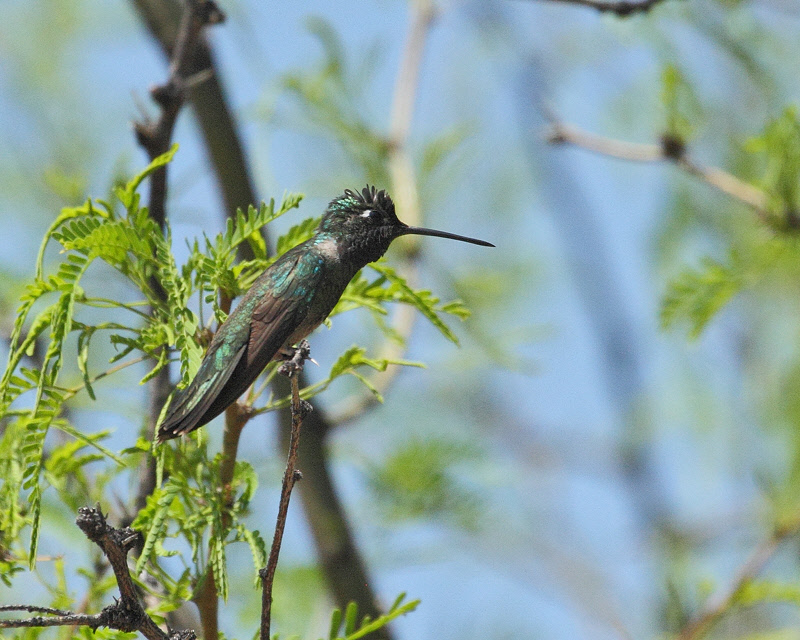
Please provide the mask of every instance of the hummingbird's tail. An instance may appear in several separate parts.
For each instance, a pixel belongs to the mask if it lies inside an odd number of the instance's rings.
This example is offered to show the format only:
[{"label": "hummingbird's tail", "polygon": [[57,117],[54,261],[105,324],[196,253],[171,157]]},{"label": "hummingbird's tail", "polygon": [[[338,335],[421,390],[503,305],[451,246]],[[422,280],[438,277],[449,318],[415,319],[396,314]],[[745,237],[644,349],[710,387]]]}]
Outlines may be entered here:
[{"label": "hummingbird's tail", "polygon": [[197,374],[188,387],[177,392],[170,405],[167,414],[159,426],[157,438],[159,442],[182,436],[204,425],[223,412],[241,393],[239,386],[228,384],[240,362],[246,347],[242,346],[224,369],[214,369],[213,358],[205,358]]}]

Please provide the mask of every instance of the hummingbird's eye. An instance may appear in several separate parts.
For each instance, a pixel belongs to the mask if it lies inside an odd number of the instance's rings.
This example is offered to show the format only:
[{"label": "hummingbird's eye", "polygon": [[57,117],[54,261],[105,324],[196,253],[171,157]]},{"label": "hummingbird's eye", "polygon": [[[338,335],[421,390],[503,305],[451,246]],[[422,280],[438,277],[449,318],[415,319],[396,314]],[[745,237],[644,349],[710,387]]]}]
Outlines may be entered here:
[{"label": "hummingbird's eye", "polygon": [[368,209],[361,213],[360,217],[367,219],[373,222],[380,220],[381,216],[380,212],[372,209]]}]

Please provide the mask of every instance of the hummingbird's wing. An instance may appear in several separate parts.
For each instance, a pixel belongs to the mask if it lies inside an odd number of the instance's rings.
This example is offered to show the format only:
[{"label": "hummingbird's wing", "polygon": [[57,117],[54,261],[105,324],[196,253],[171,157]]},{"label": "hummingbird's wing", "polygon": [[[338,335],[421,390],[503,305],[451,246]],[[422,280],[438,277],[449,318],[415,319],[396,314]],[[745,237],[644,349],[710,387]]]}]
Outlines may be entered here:
[{"label": "hummingbird's wing", "polygon": [[233,355],[223,368],[216,367],[216,357],[217,348],[209,349],[195,377],[187,387],[178,391],[169,407],[169,412],[160,425],[158,432],[158,440],[162,441],[184,435],[208,422],[225,409],[223,408],[215,413],[209,411],[214,403],[220,396],[241,361],[246,345],[242,345]]},{"label": "hummingbird's wing", "polygon": [[205,424],[221,413],[248,388],[308,316],[309,306],[322,278],[320,258],[298,250],[290,250],[261,275],[218,331],[195,377],[187,387],[176,395],[158,431],[159,441],[181,436]]}]

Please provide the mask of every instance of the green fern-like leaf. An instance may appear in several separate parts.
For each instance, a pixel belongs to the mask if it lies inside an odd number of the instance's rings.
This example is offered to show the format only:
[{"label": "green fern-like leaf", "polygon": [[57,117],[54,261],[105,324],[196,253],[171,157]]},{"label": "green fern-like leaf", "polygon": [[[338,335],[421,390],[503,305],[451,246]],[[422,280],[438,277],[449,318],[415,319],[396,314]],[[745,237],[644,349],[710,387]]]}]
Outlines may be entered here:
[{"label": "green fern-like leaf", "polygon": [[[355,602],[348,603],[344,616],[339,608],[332,610],[331,620],[329,628],[328,640],[358,640],[384,627],[393,620],[415,610],[421,600],[416,600],[403,604],[406,594],[402,593],[396,599],[387,613],[373,620],[366,617],[358,625],[358,608]],[[342,623],[345,624],[342,630]]]},{"label": "green fern-like leaf", "polygon": [[685,271],[671,282],[662,302],[660,316],[662,327],[668,329],[681,321],[689,322],[689,335],[692,339],[699,337],[706,325],[722,307],[730,301],[733,296],[741,290],[743,281],[736,269],[706,258],[701,269]]},{"label": "green fern-like leaf", "polygon": [[759,154],[764,158],[765,166],[760,182],[762,187],[768,196],[768,207],[777,222],[783,224],[789,222],[795,224],[800,216],[800,119],[797,108],[793,106],[786,109],[781,115],[767,123],[761,135],[749,140],[746,148],[751,152]]},{"label": "green fern-like leaf", "polygon": [[292,226],[286,233],[279,237],[276,246],[276,251],[277,255],[281,255],[290,249],[311,238],[319,224],[321,218],[318,217],[314,218],[309,218],[297,225]]},{"label": "green fern-like leaf", "polygon": [[388,294],[394,300],[410,304],[416,308],[448,339],[456,344],[459,344],[458,338],[448,326],[441,319],[436,305],[439,303],[439,299],[431,295],[430,291],[424,290],[414,290],[390,267],[386,263],[378,262],[370,265],[370,267],[385,277],[391,284],[388,290]]},{"label": "green fern-like leaf", "polygon": [[147,507],[139,512],[136,519],[132,525],[135,529],[146,532],[144,545],[136,566],[136,572],[140,573],[144,568],[147,562],[153,557],[156,545],[162,541],[166,532],[165,523],[170,506],[184,488],[183,483],[179,476],[172,476],[167,483],[150,496]]}]

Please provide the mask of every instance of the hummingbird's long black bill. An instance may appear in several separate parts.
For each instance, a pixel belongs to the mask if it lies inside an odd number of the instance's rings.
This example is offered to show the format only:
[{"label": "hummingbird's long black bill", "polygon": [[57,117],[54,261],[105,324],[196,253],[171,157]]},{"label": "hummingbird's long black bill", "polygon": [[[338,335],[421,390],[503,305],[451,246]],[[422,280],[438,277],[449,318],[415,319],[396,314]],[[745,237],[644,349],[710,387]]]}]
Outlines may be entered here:
[{"label": "hummingbird's long black bill", "polygon": [[493,244],[486,241],[450,233],[442,231],[418,227],[408,226],[403,229],[401,235],[407,235],[411,234],[416,235],[432,236],[452,239],[477,245],[491,247],[496,247]]}]

